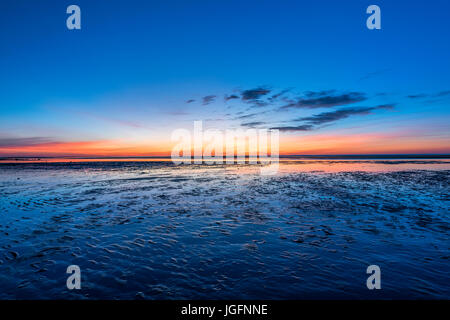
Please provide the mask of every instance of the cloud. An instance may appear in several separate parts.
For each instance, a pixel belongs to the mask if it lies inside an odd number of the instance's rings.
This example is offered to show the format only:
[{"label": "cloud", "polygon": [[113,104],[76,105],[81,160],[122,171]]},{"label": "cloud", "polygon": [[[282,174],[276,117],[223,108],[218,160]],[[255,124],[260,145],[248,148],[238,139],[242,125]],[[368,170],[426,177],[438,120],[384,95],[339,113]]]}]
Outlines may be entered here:
[{"label": "cloud", "polygon": [[252,102],[253,104],[253,106],[259,107],[263,107],[269,105],[270,103],[265,101],[257,100],[256,100]]},{"label": "cloud", "polygon": [[414,94],[406,96],[411,99],[415,99],[424,98],[428,96],[427,94]]},{"label": "cloud", "polygon": [[279,92],[273,95],[269,98],[267,98],[271,101],[274,101],[278,99],[280,97],[287,93],[292,89],[290,88],[288,89],[286,89]]},{"label": "cloud", "polygon": [[364,93],[358,92],[353,92],[338,94],[336,94],[334,90],[330,90],[326,91],[322,91],[316,92],[310,91],[306,93],[304,97],[296,99],[298,100],[281,107],[282,109],[297,108],[317,108],[332,107],[346,105],[355,103],[363,101],[367,99]]},{"label": "cloud", "polygon": [[253,122],[242,123],[241,126],[248,127],[253,127],[262,125],[266,124],[265,122],[257,121]]},{"label": "cloud", "polygon": [[397,104],[395,103],[390,103],[392,104],[387,104],[379,105],[376,107],[374,108],[379,109],[386,109],[388,110],[393,109],[395,108]]},{"label": "cloud", "polygon": [[325,96],[329,95],[333,95],[336,91],[337,90],[322,90],[320,91],[307,91],[303,94],[307,97],[310,98],[316,98]]},{"label": "cloud", "polygon": [[236,114],[240,116],[238,116],[232,119],[234,120],[245,119],[253,117],[259,114],[255,113],[240,115],[239,114],[243,113],[241,112],[239,112]]},{"label": "cloud", "polygon": [[329,112],[325,112],[311,116],[307,117],[303,117],[295,120],[304,123],[300,125],[294,126],[276,127],[271,129],[277,129],[281,131],[307,131],[316,129],[318,126],[334,122],[356,115],[367,115],[372,113],[372,111],[379,109],[393,109],[396,104],[386,104],[373,107],[356,107],[346,108],[334,111]]},{"label": "cloud", "polygon": [[53,139],[45,137],[31,137],[27,138],[0,138],[0,147],[3,148],[10,148],[21,147],[34,146],[49,143],[53,143],[54,141]]},{"label": "cloud", "polygon": [[225,95],[224,99],[226,102],[230,100],[237,99],[239,99],[239,96],[232,94],[230,95]]},{"label": "cloud", "polygon": [[216,95],[209,95],[202,98],[202,103],[203,105],[207,105],[215,101]]},{"label": "cloud", "polygon": [[[265,110],[267,111],[263,111],[251,113],[245,113],[244,111],[240,111],[233,114],[228,114],[231,118],[229,119],[234,120],[242,120],[251,118],[255,117],[260,116],[269,112],[269,111]],[[234,117],[231,117],[232,115]]]},{"label": "cloud", "polygon": [[[238,94],[231,93],[224,95],[224,102],[227,102],[231,100],[240,100],[245,103],[260,107],[269,105],[269,100],[271,104],[278,98],[290,90],[290,89],[283,90],[280,92],[270,97],[266,97],[272,90],[261,86],[256,88],[242,91]],[[218,95],[207,95],[202,98],[202,104],[207,105],[214,102]],[[195,101],[194,99],[190,99],[186,101],[187,104],[191,103]],[[267,98],[265,102],[263,98]]]},{"label": "cloud", "polygon": [[382,105],[375,107],[359,107],[347,108],[334,111],[330,112],[326,112],[318,114],[308,117],[301,118],[296,121],[305,121],[311,124],[315,125],[319,125],[344,119],[354,115],[366,115],[377,109],[386,109],[393,108],[393,105]]},{"label": "cloud", "polygon": [[300,125],[296,126],[291,126],[277,127],[273,127],[269,129],[273,129],[281,131],[309,131],[314,129],[314,126],[312,125]]},{"label": "cloud", "polygon": [[423,94],[425,93],[413,94],[406,96],[411,99],[429,98],[443,97],[449,95],[450,95],[450,90],[446,90],[437,93],[431,94]]},{"label": "cloud", "polygon": [[450,90],[445,90],[447,91],[442,91],[436,94],[435,96],[440,97],[450,95]]},{"label": "cloud", "polygon": [[266,88],[260,87],[257,88],[248,90],[246,90],[242,91],[241,96],[243,101],[255,102],[256,101],[262,97],[266,95],[271,92],[271,90]]}]

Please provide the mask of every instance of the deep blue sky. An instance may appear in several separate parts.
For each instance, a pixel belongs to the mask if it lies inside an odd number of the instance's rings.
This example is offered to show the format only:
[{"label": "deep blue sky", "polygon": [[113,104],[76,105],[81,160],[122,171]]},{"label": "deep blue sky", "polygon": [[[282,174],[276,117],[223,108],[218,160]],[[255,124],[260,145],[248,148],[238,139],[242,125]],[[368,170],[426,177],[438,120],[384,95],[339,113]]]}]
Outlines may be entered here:
[{"label": "deep blue sky", "polygon": [[[360,102],[315,109],[308,108],[278,109],[285,101],[264,108],[266,116],[251,117],[253,122],[266,127],[294,127],[301,124],[293,120],[350,107],[396,106],[391,109],[372,109],[368,114],[360,113],[305,131],[285,131],[286,135],[334,134],[338,129],[358,127],[352,134],[392,132],[399,128],[417,137],[419,143],[424,134],[440,141],[449,141],[450,97],[446,92],[450,89],[450,2],[445,0],[417,1],[267,1],[235,0],[183,1],[99,1],[35,1],[8,0],[0,2],[0,137],[7,146],[16,138],[19,146],[27,138],[54,142],[117,139],[140,141],[147,139],[166,139],[162,129],[179,127],[194,119],[219,119],[238,127],[237,117],[252,109],[247,102],[235,103],[231,107],[223,102],[223,95],[261,87],[268,88],[274,93],[291,87],[289,99],[299,99],[307,92],[328,91],[323,96],[334,97],[350,92],[361,92],[366,98]],[[66,29],[66,7],[71,4],[80,5],[82,14],[82,29],[73,31]],[[371,4],[380,5],[382,15],[382,30],[366,29],[366,7]],[[215,102],[203,106],[201,97],[216,94]],[[186,104],[187,99],[196,99],[194,103]],[[410,133],[417,127],[420,132]]]}]

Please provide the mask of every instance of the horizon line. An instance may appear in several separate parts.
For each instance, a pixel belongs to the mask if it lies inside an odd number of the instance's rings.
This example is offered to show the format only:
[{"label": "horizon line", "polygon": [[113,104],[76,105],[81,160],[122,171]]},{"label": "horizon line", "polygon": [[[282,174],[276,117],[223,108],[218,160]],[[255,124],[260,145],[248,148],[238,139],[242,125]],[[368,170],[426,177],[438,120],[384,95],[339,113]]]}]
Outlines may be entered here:
[{"label": "horizon line", "polygon": [[[397,154],[382,154],[376,153],[378,154],[291,154],[279,155],[279,158],[354,158],[450,158],[450,154],[440,153]],[[171,155],[151,156],[137,156],[133,155],[125,156],[79,155],[44,156],[34,155],[29,156],[0,156],[0,160],[23,159],[56,159],[60,158],[67,159],[171,159]],[[250,156],[245,155],[245,158],[249,158]],[[225,154],[222,158],[226,158]],[[255,157],[259,156],[251,156]]]}]

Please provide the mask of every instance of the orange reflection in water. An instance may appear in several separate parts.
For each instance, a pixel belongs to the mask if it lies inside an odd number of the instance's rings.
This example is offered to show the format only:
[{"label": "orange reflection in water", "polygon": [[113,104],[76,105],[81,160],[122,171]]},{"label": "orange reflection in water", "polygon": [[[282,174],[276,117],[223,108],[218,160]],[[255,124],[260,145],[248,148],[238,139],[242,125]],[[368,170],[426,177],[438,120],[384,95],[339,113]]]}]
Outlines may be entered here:
[{"label": "orange reflection in water", "polygon": [[[357,160],[353,159],[343,160],[317,159],[306,160],[304,159],[280,159],[277,172],[280,174],[286,173],[305,172],[329,173],[362,171],[365,172],[385,172],[415,170],[450,170],[450,159],[392,159],[384,160],[380,159],[374,160]],[[8,159],[0,159],[0,164],[23,163],[78,163],[95,162],[97,163],[106,162],[172,162],[171,158],[25,158],[10,158]],[[262,165],[241,164],[227,165],[218,165],[229,173],[250,174],[259,174],[261,170]],[[217,166],[204,164],[204,169],[215,167],[217,170]],[[190,170],[190,165],[183,165],[183,169]]]},{"label": "orange reflection in water", "polygon": [[[366,172],[391,172],[398,171],[421,170],[450,170],[450,159],[435,160],[431,159],[422,159],[420,160],[280,160],[278,174],[284,174],[300,172],[334,173],[345,172],[355,172],[359,171]],[[243,174],[258,174],[260,171],[257,166],[242,166],[231,167],[229,165],[228,170]]]}]

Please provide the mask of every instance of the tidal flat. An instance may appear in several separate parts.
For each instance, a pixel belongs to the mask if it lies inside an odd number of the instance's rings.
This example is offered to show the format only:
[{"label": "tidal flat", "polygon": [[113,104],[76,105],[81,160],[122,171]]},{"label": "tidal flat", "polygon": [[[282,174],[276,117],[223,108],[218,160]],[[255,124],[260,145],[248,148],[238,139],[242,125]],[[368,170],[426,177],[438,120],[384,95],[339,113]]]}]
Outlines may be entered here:
[{"label": "tidal flat", "polygon": [[[174,165],[167,161],[97,161],[0,164],[0,299],[344,299],[450,299],[450,233],[449,200],[450,162],[446,160],[426,160],[327,160],[281,161],[278,174],[262,176],[257,165]],[[66,267],[77,264],[81,270],[81,290],[67,290]],[[368,290],[366,268],[374,264],[381,267],[381,290]]]}]

